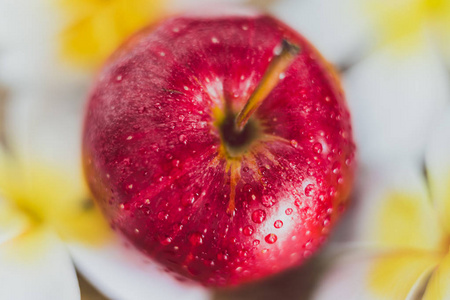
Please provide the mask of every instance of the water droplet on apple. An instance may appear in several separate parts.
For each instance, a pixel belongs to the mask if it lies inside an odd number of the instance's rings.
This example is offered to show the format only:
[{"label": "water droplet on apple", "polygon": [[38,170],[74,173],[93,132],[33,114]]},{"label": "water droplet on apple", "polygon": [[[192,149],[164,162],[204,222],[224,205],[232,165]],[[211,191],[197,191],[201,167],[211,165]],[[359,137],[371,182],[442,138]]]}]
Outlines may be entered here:
[{"label": "water droplet on apple", "polygon": [[330,197],[334,197],[336,194],[336,190],[333,186],[329,188],[329,195]]},{"label": "water droplet on apple", "polygon": [[174,223],[172,226],[173,231],[176,233],[182,230],[183,229],[183,225],[180,223]]},{"label": "water droplet on apple", "polygon": [[253,222],[257,223],[261,223],[265,220],[266,216],[266,214],[264,210],[258,209],[260,210],[255,210],[252,214],[252,218]]},{"label": "water droplet on apple", "polygon": [[172,164],[173,166],[178,168],[180,165],[180,160],[174,159],[176,160],[172,160]]},{"label": "water droplet on apple", "polygon": [[320,154],[322,151],[322,144],[320,143],[315,143],[313,146],[313,151],[318,154]]},{"label": "water droplet on apple", "polygon": [[169,214],[168,213],[164,211],[160,211],[158,214],[158,219],[162,221],[165,220],[167,220],[169,216]]},{"label": "water droplet on apple", "polygon": [[334,174],[337,174],[340,170],[341,168],[341,164],[339,162],[335,162],[332,167],[332,170]]},{"label": "water droplet on apple", "polygon": [[282,228],[283,226],[283,222],[280,220],[276,220],[274,224],[274,227],[278,229]]},{"label": "water droplet on apple", "polygon": [[275,198],[269,195],[266,195],[262,197],[261,202],[265,207],[272,207],[275,203],[276,202]]},{"label": "water droplet on apple", "polygon": [[119,75],[116,77],[116,81],[120,82],[121,80],[122,82],[123,76],[121,75]]},{"label": "water droplet on apple", "polygon": [[267,175],[267,171],[268,171],[266,167],[261,167],[259,170],[262,176],[263,174],[263,176]]},{"label": "water droplet on apple", "polygon": [[345,164],[348,166],[350,166],[351,162],[351,160],[352,159],[348,158],[345,160]]},{"label": "water droplet on apple", "polygon": [[179,141],[183,143],[183,144],[187,144],[187,137],[183,134],[182,133],[179,137]]},{"label": "water droplet on apple", "polygon": [[211,41],[213,42],[211,43],[218,44],[219,42],[219,41],[216,37],[212,37]]},{"label": "water droplet on apple", "polygon": [[251,236],[253,234],[254,230],[252,226],[248,225],[249,226],[245,226],[243,230],[243,234],[246,236]]},{"label": "water droplet on apple", "polygon": [[295,148],[299,147],[298,146],[298,142],[294,139],[293,138],[290,142],[291,146]]},{"label": "water droplet on apple", "polygon": [[159,237],[159,241],[161,245],[165,246],[169,245],[172,241],[173,240],[172,237],[163,235]]},{"label": "water droplet on apple", "polygon": [[251,185],[249,184],[245,184],[242,189],[242,191],[249,194],[251,193],[253,189]]},{"label": "water droplet on apple", "polygon": [[192,205],[195,201],[196,200],[194,196],[193,195],[190,195],[182,197],[181,202],[181,204],[185,207]]},{"label": "water droplet on apple", "polygon": [[312,247],[312,241],[311,240],[309,241],[305,244],[305,249],[311,249]]},{"label": "water droplet on apple", "polygon": [[220,260],[222,260],[227,261],[228,259],[228,254],[224,253],[220,253],[217,255],[217,259]]},{"label": "water droplet on apple", "polygon": [[270,244],[272,244],[276,242],[277,241],[277,237],[276,235],[271,233],[272,234],[268,234],[265,238],[265,241]]},{"label": "water droplet on apple", "polygon": [[203,242],[203,237],[200,233],[196,232],[194,233],[192,233],[189,237],[189,242],[192,244],[190,245],[196,246],[201,245]]},{"label": "water droplet on apple", "polygon": [[151,211],[151,210],[150,208],[146,206],[142,206],[140,209],[145,215],[150,215]]},{"label": "water droplet on apple", "polygon": [[248,256],[248,251],[244,249],[245,250],[240,250],[239,252],[239,256],[243,258],[249,257]]},{"label": "water droplet on apple", "polygon": [[257,239],[256,238],[253,242],[254,247],[255,246],[258,246],[260,243],[261,242]]},{"label": "water droplet on apple", "polygon": [[310,184],[308,184],[305,188],[305,195],[309,197],[312,196],[313,196],[314,192],[314,185]]},{"label": "water droplet on apple", "polygon": [[337,179],[338,184],[342,184],[344,181],[343,177],[340,175],[339,175]]},{"label": "water droplet on apple", "polygon": [[285,211],[286,215],[291,215],[293,213],[293,209],[291,208],[287,208]]}]

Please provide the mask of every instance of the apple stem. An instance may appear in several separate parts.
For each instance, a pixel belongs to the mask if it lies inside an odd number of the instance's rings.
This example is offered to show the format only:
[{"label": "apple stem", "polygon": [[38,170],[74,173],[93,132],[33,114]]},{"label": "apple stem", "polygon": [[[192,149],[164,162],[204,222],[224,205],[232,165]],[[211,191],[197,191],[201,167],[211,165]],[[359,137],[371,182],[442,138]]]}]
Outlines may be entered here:
[{"label": "apple stem", "polygon": [[260,107],[264,100],[278,83],[280,80],[280,75],[288,69],[288,68],[293,62],[300,51],[299,47],[289,42],[284,38],[281,43],[281,50],[279,54],[275,54],[272,60],[258,85],[250,97],[242,110],[240,111],[235,120],[236,128],[240,131],[244,128],[252,114]]}]

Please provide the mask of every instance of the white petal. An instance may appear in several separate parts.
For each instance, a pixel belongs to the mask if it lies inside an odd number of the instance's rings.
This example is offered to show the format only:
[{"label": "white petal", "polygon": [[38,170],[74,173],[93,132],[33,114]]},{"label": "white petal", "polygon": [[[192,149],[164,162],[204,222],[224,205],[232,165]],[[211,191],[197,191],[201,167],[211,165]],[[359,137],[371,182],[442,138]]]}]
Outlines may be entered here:
[{"label": "white petal", "polygon": [[49,85],[58,86],[69,79],[79,76],[75,71],[68,68],[60,59],[58,34],[62,30],[65,19],[57,4],[47,1],[38,0],[32,1],[18,0],[16,1],[0,1],[0,81],[9,87],[26,89],[35,88],[47,89]]},{"label": "white petal", "polygon": [[102,246],[94,247],[78,244],[70,244],[69,249],[75,263],[79,271],[95,286],[104,294],[112,299],[131,300],[149,299],[156,300],[172,300],[170,299],[196,300],[209,299],[210,295],[208,291],[201,287],[191,285],[177,281],[159,267],[123,241],[118,239]]},{"label": "white petal", "polygon": [[169,8],[168,8],[171,13],[176,14],[184,14],[187,16],[197,17],[208,16],[208,17],[215,16],[220,17],[229,15],[236,16],[235,15],[252,17],[260,14],[259,10],[253,7],[240,5],[246,2],[245,0],[172,0]]},{"label": "white petal", "polygon": [[63,165],[69,171],[79,169],[80,165],[81,134],[83,110],[83,103],[85,98],[86,90],[84,85],[73,85],[69,84],[59,88],[25,89],[17,91],[13,94],[9,103],[6,118],[6,132],[8,141],[15,152],[22,158],[38,160],[55,165]]},{"label": "white petal", "polygon": [[414,299],[423,287],[434,267],[437,265],[439,258],[427,253],[413,253],[404,252],[383,253],[351,252],[337,259],[330,269],[325,270],[324,277],[320,280],[312,300],[328,300],[332,299],[341,300],[383,300]]},{"label": "white petal", "polygon": [[327,59],[336,64],[344,64],[354,61],[354,56],[359,55],[367,49],[372,41],[370,31],[371,26],[368,18],[364,17],[364,7],[361,1],[351,0],[319,0],[311,1],[286,0],[282,1],[275,1],[271,8],[273,13],[288,24],[294,28],[310,40]]},{"label": "white petal", "polygon": [[25,233],[18,237],[5,243],[0,246],[0,280],[1,284],[0,293],[0,299],[29,300],[29,299],[38,300],[73,300],[80,299],[80,294],[75,271],[73,265],[66,249],[56,236],[50,231],[43,228],[37,228]]},{"label": "white petal", "polygon": [[0,82],[11,90],[32,89],[43,90],[47,90],[51,88],[60,89],[70,83],[77,85],[87,75],[79,70],[71,69],[60,60],[56,41],[50,40],[41,42],[46,45],[33,45],[28,48],[22,49],[2,49],[0,56]]},{"label": "white petal", "polygon": [[58,32],[58,26],[56,26],[58,15],[56,11],[57,6],[53,2],[38,0],[33,1],[21,0],[13,1],[0,1],[0,38],[2,49],[12,49],[26,48],[32,45],[41,45],[43,41],[48,40]]},{"label": "white petal", "polygon": [[418,251],[441,251],[445,246],[447,237],[432,206],[424,178],[420,168],[411,164],[398,164],[391,162],[390,166],[383,168],[379,166],[361,169],[358,178],[359,182],[355,194],[353,206],[346,220],[347,240],[359,244],[369,246],[373,249],[391,249],[403,250],[408,249]]},{"label": "white petal", "polygon": [[450,108],[449,106],[437,123],[437,125],[431,136],[430,142],[427,149],[426,156],[426,165],[429,176],[429,181],[432,199],[437,211],[441,217],[442,222],[450,235]]},{"label": "white petal", "polygon": [[359,148],[359,153],[362,161],[369,161],[382,162],[389,158],[399,160],[420,159],[423,153],[427,136],[430,132],[432,122],[450,98],[449,79],[445,69],[435,52],[427,43],[413,44],[408,48],[408,39],[397,42],[403,45],[393,44],[373,54],[350,70],[345,76],[344,86],[347,94],[347,98],[352,114],[356,141]]}]

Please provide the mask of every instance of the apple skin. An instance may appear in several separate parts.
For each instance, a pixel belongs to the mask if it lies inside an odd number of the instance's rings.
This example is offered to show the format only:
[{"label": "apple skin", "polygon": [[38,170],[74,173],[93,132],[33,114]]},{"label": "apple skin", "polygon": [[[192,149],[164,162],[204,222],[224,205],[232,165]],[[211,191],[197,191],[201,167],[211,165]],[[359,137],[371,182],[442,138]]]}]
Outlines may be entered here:
[{"label": "apple skin", "polygon": [[[86,178],[93,195],[113,228],[125,236],[138,249],[176,275],[213,287],[229,287],[263,278],[299,265],[319,248],[346,207],[353,180],[355,148],[352,137],[350,117],[339,81],[332,68],[306,39],[270,15],[254,14],[250,15],[204,16],[178,16],[137,33],[112,56],[99,74],[91,93],[86,111],[83,138],[83,161]],[[236,113],[242,108],[261,79],[283,38],[299,46],[301,50],[280,81],[251,118],[261,132],[235,156],[228,155],[225,139],[228,133],[221,131],[226,109]],[[234,198],[235,208],[230,211],[230,199]]]}]

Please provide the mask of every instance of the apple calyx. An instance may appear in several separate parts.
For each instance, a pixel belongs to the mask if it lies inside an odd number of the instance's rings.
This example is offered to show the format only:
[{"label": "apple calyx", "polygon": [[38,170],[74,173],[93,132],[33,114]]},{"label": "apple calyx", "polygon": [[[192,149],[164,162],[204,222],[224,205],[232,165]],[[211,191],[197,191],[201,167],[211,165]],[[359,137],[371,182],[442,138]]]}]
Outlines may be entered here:
[{"label": "apple calyx", "polygon": [[264,100],[277,84],[280,80],[280,77],[293,62],[300,51],[299,47],[291,43],[284,38],[281,43],[281,48],[279,53],[276,53],[258,85],[243,108],[237,116],[235,121],[237,130],[242,131],[252,114],[260,107]]},{"label": "apple calyx", "polygon": [[225,157],[230,160],[234,159],[238,159],[248,150],[250,146],[257,138],[262,136],[262,129],[257,119],[250,119],[266,98],[283,77],[284,73],[293,62],[300,51],[300,47],[291,43],[285,39],[283,39],[278,50],[275,50],[275,54],[261,80],[253,92],[240,112],[236,114],[231,108],[229,103],[225,103],[225,113],[223,118],[219,117],[220,121],[216,122],[216,125],[219,130],[224,147]]}]

